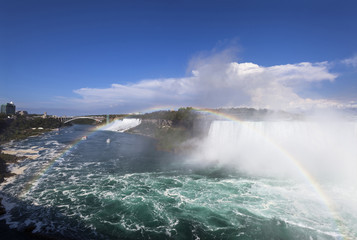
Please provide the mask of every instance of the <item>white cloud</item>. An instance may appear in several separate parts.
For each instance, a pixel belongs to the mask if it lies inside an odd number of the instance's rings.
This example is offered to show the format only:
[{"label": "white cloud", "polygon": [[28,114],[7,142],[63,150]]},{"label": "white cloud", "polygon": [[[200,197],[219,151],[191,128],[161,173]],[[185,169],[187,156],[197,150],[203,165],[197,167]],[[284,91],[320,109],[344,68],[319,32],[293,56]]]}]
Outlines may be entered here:
[{"label": "white cloud", "polygon": [[353,67],[357,68],[357,55],[354,55],[356,56],[346,59],[342,60],[342,64],[343,63],[347,65],[353,66]]},{"label": "white cloud", "polygon": [[315,106],[334,106],[340,104],[334,101],[321,99],[314,100],[301,97],[298,92],[305,87],[317,82],[328,81],[332,82],[336,79],[337,75],[329,72],[328,62],[314,63],[305,62],[294,64],[279,65],[267,67],[248,62],[244,63],[233,62],[221,55],[216,58],[212,56],[206,59],[197,58],[190,62],[191,76],[180,78],[171,78],[143,80],[136,83],[122,84],[113,84],[107,88],[82,88],[73,91],[80,96],[77,98],[67,99],[68,103],[72,103],[93,108],[101,108],[109,106],[117,107],[119,112],[122,108],[128,111],[136,111],[159,105],[212,107],[229,106],[241,106],[241,105],[265,108],[283,109],[296,108],[307,108]]}]

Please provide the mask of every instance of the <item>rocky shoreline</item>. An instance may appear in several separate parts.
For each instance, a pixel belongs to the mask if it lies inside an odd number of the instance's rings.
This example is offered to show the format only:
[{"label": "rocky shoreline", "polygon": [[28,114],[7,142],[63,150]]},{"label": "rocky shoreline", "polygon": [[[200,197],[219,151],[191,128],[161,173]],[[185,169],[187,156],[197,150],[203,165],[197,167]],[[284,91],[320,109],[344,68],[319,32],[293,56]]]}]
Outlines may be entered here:
[{"label": "rocky shoreline", "polygon": [[0,183],[4,182],[6,179],[15,175],[16,175],[16,172],[11,171],[10,172],[8,168],[9,164],[16,164],[17,162],[26,158],[25,156],[17,156],[17,155],[13,153],[11,154],[7,151],[2,150],[0,154]]},{"label": "rocky shoreline", "polygon": [[[7,225],[5,220],[0,220],[0,230],[2,239],[6,239],[27,240],[70,240],[61,237],[49,236],[44,234],[34,233],[33,234],[34,227],[30,226],[22,231],[17,231],[19,230],[12,229]],[[1,205],[0,207],[0,212],[1,210]],[[1,203],[1,199],[0,197],[0,201]],[[0,216],[1,218],[1,213]]]},{"label": "rocky shoreline", "polygon": [[[17,157],[16,155],[12,155],[3,153],[0,153],[0,185],[2,185],[6,183],[7,179],[13,177],[17,174],[13,172],[8,170],[8,164],[13,164],[18,162],[18,161],[23,159],[23,157]],[[2,236],[6,239],[36,239],[34,238],[30,238],[25,232],[21,232],[13,229],[10,229],[8,225],[6,224],[6,220],[0,220],[0,230],[2,234]],[[3,200],[0,196],[0,219],[5,213],[6,215],[6,209],[3,205],[2,200]]]},{"label": "rocky shoreline", "polygon": [[[14,165],[27,158],[36,159],[38,151],[31,149],[27,150],[29,151],[19,149],[15,150],[2,150],[0,154],[0,192],[1,194],[1,189],[5,184],[9,184],[16,175],[22,174],[25,169],[24,167],[19,167],[15,166],[10,169],[8,167],[12,164]],[[11,229],[4,218],[0,222],[0,231],[2,235],[1,237],[5,239],[30,240],[64,240],[64,238],[57,236],[50,236],[45,234],[37,233],[33,233],[35,226],[31,225],[22,230]],[[0,218],[6,214],[6,209],[3,204],[3,200],[0,195]]]},{"label": "rocky shoreline", "polygon": [[174,126],[172,121],[163,119],[143,119],[140,125],[137,126],[126,131],[126,133],[139,135],[152,138],[156,140],[156,146],[157,150],[162,151],[177,153],[183,152],[189,150],[185,142],[189,140],[194,137],[192,131],[192,129],[188,129],[184,127],[180,126]]},{"label": "rocky shoreline", "polygon": [[[11,147],[12,140],[8,140],[10,141],[3,142],[0,151],[0,193],[1,195],[1,190],[5,185],[10,183],[16,176],[22,174],[26,167],[21,167],[17,165],[24,159],[30,159],[34,160],[38,158],[39,151],[43,150],[42,148],[20,149],[15,149]],[[34,240],[32,239],[55,240],[62,239],[64,238],[50,236],[43,234],[35,233],[31,232],[34,230],[34,226],[30,226],[22,231],[15,229],[11,229],[7,224],[5,219],[1,219],[6,213],[6,209],[3,204],[3,200],[0,195],[0,231],[2,235],[1,237],[5,239]],[[30,137],[36,136],[47,132],[57,130],[55,129],[45,129],[40,132],[33,131]]]}]

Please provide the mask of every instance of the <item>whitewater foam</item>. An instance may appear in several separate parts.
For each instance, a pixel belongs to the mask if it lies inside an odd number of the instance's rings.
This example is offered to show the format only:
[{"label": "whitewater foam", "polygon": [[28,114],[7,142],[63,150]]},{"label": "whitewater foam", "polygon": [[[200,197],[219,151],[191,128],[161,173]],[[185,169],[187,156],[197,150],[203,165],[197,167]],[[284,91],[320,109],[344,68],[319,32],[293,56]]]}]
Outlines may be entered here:
[{"label": "whitewater foam", "polygon": [[120,120],[116,120],[109,124],[101,128],[100,130],[111,131],[124,132],[132,128],[137,126],[141,123],[141,119],[123,118],[125,119]]}]

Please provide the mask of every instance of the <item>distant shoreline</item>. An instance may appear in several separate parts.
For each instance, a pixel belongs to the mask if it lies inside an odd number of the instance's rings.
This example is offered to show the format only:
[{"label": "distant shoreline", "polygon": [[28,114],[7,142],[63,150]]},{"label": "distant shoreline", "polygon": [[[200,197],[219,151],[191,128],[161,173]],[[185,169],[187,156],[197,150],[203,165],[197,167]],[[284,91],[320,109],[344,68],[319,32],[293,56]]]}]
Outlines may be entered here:
[{"label": "distant shoreline", "polygon": [[6,144],[11,142],[12,141],[19,141],[24,140],[30,137],[36,137],[49,132],[57,131],[60,128],[53,128],[39,129],[35,128],[37,129],[26,129],[25,132],[27,134],[20,136],[22,137],[17,137],[13,136],[1,141],[0,140],[0,144]]}]

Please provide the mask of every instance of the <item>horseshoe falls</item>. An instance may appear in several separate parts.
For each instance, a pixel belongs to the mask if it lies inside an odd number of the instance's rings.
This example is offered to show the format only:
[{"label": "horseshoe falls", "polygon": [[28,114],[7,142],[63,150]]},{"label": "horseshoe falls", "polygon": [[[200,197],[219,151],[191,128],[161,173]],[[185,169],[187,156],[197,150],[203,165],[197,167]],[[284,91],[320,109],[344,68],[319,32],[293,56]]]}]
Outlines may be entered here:
[{"label": "horseshoe falls", "polygon": [[[155,150],[155,139],[114,131],[91,131],[90,127],[77,125],[3,146],[10,150],[33,149],[38,155],[36,160],[28,158],[15,165],[24,172],[2,184],[0,194],[7,213],[1,216],[11,228],[22,230],[30,228],[33,232],[66,239],[276,239],[306,239],[310,240],[333,239],[357,239],[357,190],[356,186],[357,132],[356,122],[323,123],[286,121],[254,122],[213,121],[206,137],[195,142],[196,150],[186,154],[176,154]],[[83,136],[88,136],[86,140],[79,140]]]}]

